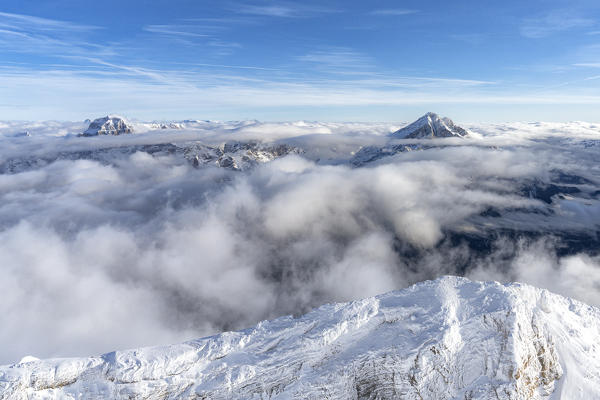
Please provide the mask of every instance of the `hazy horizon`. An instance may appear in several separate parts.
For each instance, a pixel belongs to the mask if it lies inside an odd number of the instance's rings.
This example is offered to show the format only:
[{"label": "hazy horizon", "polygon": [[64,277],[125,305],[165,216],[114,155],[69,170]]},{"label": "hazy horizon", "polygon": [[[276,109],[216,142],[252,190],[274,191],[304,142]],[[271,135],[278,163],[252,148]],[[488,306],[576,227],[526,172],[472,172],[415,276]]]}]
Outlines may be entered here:
[{"label": "hazy horizon", "polygon": [[262,123],[273,124],[303,122],[352,124],[352,123],[401,125],[405,125],[413,122],[427,113],[432,112],[441,116],[450,118],[455,122],[468,126],[482,124],[503,124],[524,123],[528,124],[539,123],[551,123],[564,124],[580,122],[596,124],[600,122],[600,116],[589,119],[557,119],[550,116],[551,112],[548,112],[548,118],[542,119],[486,119],[482,118],[470,120],[464,120],[455,117],[462,114],[460,113],[449,114],[426,109],[422,111],[411,113],[405,111],[399,114],[408,116],[404,118],[389,119],[361,118],[358,115],[355,119],[315,118],[264,119],[248,116],[237,118],[203,118],[199,116],[195,117],[169,118],[139,118],[116,112],[109,112],[90,114],[83,118],[73,119],[0,119],[0,122],[29,123],[42,123],[47,122],[70,123],[76,123],[90,121],[108,116],[117,116],[133,123],[149,123],[172,122],[195,121],[226,122],[233,122],[256,121]]}]

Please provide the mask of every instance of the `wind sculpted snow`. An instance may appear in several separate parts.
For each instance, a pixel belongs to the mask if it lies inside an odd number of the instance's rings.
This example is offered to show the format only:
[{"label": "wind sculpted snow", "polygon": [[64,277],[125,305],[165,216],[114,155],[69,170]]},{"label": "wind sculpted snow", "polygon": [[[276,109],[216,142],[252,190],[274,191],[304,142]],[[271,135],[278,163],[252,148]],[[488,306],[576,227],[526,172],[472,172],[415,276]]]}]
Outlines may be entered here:
[{"label": "wind sculpted snow", "polygon": [[326,305],[298,318],[289,316],[259,323],[256,327],[237,332],[229,332],[176,345],[113,352],[97,357],[40,361],[29,358],[11,366],[0,367],[0,393],[15,399],[74,399],[83,394],[90,399],[112,398],[117,399],[167,398],[256,399],[262,398],[345,399],[535,399],[562,398],[594,399],[600,396],[600,348],[595,340],[600,333],[600,311],[596,308],[527,285],[471,282],[463,278],[446,277],[421,283],[407,289],[348,303]]}]

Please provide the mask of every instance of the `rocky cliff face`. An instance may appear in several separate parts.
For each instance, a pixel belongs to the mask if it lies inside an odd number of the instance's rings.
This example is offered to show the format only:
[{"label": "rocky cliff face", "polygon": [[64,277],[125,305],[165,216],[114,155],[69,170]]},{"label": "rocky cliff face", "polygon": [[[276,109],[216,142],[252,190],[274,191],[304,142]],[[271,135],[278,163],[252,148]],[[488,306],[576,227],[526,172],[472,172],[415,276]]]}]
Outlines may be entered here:
[{"label": "rocky cliff face", "polygon": [[446,277],[433,281],[423,282],[407,289],[351,303],[326,305],[300,318],[283,317],[240,332],[230,332],[177,345],[109,353],[99,357],[40,361],[30,358],[11,366],[0,367],[0,397],[17,399],[41,398],[164,398],[247,399],[253,398],[356,399],[525,399],[568,398],[591,399],[600,397],[600,348],[594,339],[600,335],[600,310],[527,285],[472,282],[463,278]]}]

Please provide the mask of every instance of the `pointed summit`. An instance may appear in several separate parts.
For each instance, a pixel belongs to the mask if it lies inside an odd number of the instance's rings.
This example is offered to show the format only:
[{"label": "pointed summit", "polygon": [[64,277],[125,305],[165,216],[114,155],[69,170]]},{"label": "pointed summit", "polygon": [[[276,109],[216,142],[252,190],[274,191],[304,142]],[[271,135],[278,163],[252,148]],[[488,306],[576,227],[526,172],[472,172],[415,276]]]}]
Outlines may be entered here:
[{"label": "pointed summit", "polygon": [[432,112],[429,112],[414,122],[395,132],[390,135],[395,138],[417,139],[426,138],[453,137],[462,137],[466,136],[468,132],[464,129],[454,124],[453,121],[448,118],[440,116]]}]

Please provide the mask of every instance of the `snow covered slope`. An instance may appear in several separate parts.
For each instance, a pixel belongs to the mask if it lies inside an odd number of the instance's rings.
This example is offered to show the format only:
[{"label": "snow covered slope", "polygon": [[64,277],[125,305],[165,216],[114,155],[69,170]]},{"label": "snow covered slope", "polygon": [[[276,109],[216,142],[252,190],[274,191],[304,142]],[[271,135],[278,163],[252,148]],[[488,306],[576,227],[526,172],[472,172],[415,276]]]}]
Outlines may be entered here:
[{"label": "snow covered slope", "polygon": [[392,137],[399,138],[413,139],[445,137],[463,137],[467,135],[467,131],[456,125],[449,118],[441,117],[434,113],[429,112],[409,125],[391,134]]},{"label": "snow covered slope", "polygon": [[298,318],[283,317],[240,332],[230,332],[177,345],[115,352],[98,357],[38,361],[30,357],[15,365],[0,367],[0,398],[12,399],[75,398],[112,398],[287,399],[539,399],[545,398],[588,399],[600,398],[600,310],[540,289],[520,284],[479,283],[456,277],[446,277],[424,282],[406,289],[351,303],[327,305]]}]

